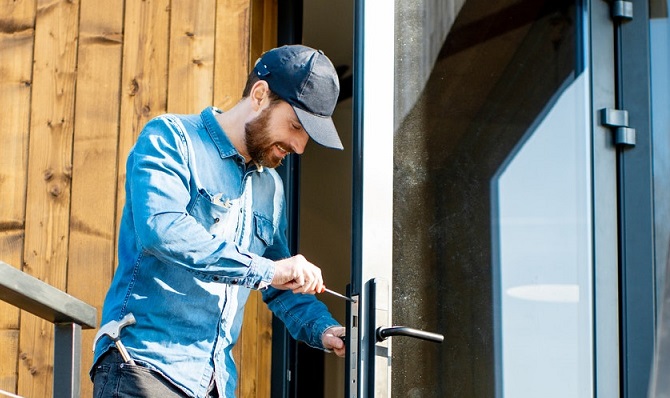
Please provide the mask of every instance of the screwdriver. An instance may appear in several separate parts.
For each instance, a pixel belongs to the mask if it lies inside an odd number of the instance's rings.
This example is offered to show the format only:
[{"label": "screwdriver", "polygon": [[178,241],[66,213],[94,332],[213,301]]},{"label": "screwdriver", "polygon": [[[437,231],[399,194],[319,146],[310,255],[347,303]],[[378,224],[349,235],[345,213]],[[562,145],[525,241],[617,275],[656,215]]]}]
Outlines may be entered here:
[{"label": "screwdriver", "polygon": [[344,299],[353,303],[356,303],[356,300],[353,299],[341,294],[327,288],[325,288],[324,291],[333,295]]}]

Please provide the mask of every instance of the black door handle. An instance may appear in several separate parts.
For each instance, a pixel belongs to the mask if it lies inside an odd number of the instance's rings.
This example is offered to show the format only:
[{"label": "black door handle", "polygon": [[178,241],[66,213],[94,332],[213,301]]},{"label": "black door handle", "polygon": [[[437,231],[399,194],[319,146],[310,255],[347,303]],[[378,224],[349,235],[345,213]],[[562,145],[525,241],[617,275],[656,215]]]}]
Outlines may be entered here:
[{"label": "black door handle", "polygon": [[403,326],[395,326],[391,327],[379,327],[376,331],[376,338],[378,342],[385,341],[388,337],[397,336],[405,336],[429,341],[438,343],[442,343],[444,339],[443,335],[412,328]]}]

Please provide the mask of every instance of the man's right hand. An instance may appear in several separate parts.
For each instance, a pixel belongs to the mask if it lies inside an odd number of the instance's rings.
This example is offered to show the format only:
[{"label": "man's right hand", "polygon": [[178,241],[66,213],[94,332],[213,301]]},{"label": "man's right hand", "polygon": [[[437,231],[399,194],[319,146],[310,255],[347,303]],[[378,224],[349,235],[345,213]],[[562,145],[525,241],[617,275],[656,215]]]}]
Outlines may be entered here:
[{"label": "man's right hand", "polygon": [[309,262],[301,255],[297,255],[286,259],[275,262],[275,273],[271,285],[276,288],[282,290],[291,290],[295,293],[305,293],[309,294],[322,293],[325,289],[320,268]]}]

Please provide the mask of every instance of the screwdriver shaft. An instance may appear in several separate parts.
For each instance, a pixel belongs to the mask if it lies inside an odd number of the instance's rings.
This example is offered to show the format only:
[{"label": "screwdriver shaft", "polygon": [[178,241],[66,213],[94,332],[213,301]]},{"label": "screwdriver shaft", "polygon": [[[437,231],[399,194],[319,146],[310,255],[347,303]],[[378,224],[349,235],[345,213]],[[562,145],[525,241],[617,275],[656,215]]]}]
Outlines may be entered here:
[{"label": "screwdriver shaft", "polygon": [[344,299],[353,303],[356,303],[356,300],[353,299],[341,294],[327,288],[326,287],[324,291],[333,295]]}]

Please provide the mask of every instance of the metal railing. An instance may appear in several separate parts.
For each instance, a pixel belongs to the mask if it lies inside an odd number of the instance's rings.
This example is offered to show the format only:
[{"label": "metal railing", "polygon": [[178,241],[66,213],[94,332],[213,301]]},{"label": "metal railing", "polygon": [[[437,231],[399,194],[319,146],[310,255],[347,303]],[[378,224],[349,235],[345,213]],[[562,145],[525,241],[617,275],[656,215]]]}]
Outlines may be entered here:
[{"label": "metal railing", "polygon": [[0,261],[0,299],[10,304],[35,315],[54,324],[54,374],[53,397],[80,397],[81,351],[81,329],[93,329],[97,327],[97,312],[96,308],[42,281],[19,270],[4,262]]}]

